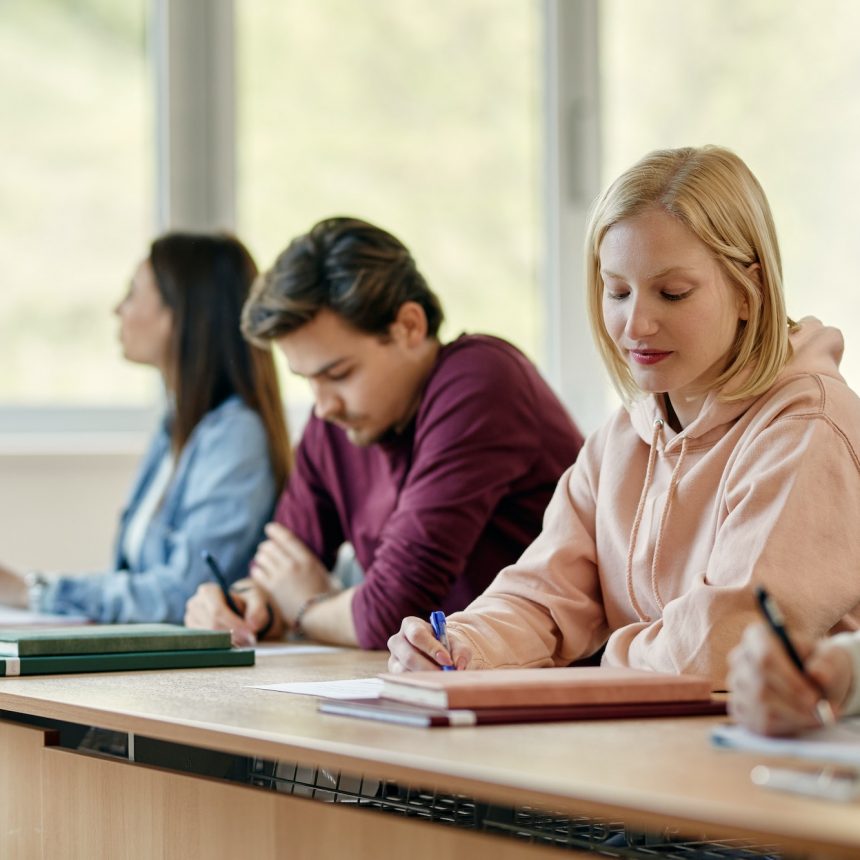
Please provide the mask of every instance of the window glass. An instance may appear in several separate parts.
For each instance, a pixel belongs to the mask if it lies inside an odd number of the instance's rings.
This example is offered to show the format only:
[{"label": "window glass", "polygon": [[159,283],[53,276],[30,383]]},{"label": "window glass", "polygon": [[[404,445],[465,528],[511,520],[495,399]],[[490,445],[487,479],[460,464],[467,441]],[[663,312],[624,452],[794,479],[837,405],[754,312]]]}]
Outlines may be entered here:
[{"label": "window glass", "polygon": [[261,268],[270,265],[289,240],[323,217],[349,213],[389,229],[410,247],[422,271],[443,302],[447,317],[442,339],[451,339],[464,330],[501,334],[539,360],[541,306],[537,270],[539,191],[539,3],[520,0],[389,0],[364,4],[349,0],[244,0],[236,4],[238,89],[238,230],[257,254]]},{"label": "window glass", "polygon": [[761,181],[773,209],[781,245],[789,314],[796,318],[811,315],[842,329],[847,343],[842,369],[851,386],[860,388],[860,290],[855,285],[860,277],[860,211],[856,203],[860,172],[857,144],[860,134],[860,59],[855,36],[860,30],[860,5],[850,0],[822,0],[812,3],[771,0],[609,0],[601,5],[603,126],[606,182],[650,149],[709,143],[726,145],[743,157]]},{"label": "window glass", "polygon": [[0,404],[134,405],[151,399],[158,386],[153,374],[121,360],[111,309],[120,297],[138,259],[144,255],[153,227],[153,144],[151,95],[145,47],[146,1],[142,0],[2,0],[0,39],[0,135],[4,151],[0,164],[0,234],[3,248],[2,297],[0,304]]}]

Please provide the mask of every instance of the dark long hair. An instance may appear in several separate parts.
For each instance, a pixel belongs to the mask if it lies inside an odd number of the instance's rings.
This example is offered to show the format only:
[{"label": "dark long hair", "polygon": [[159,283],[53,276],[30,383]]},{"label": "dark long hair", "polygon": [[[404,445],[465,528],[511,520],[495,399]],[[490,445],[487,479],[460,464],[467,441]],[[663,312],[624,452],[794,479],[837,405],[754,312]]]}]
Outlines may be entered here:
[{"label": "dark long hair", "polygon": [[290,467],[290,450],[285,418],[273,359],[270,352],[251,345],[243,338],[240,329],[241,311],[257,273],[257,267],[250,253],[238,239],[230,235],[170,232],[151,243],[149,258],[160,294],[173,315],[173,329],[168,368],[169,382],[175,397],[175,415],[172,427],[172,447],[178,455],[201,419],[234,393],[260,415],[266,431],[272,468],[278,487],[283,485]]}]

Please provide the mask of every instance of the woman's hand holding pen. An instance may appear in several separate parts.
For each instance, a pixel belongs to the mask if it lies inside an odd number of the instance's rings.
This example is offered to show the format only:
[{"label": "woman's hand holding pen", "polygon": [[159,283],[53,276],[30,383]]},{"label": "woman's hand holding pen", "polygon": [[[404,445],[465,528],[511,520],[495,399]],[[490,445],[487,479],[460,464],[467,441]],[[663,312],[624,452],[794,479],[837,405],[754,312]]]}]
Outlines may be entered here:
[{"label": "woman's hand holding pen", "polygon": [[435,637],[431,625],[418,617],[407,617],[402,622],[400,631],[387,641],[390,653],[388,668],[390,672],[399,672],[440,669],[440,667],[453,665],[460,670],[467,669],[472,657],[471,651],[463,642],[458,640],[455,632],[449,630],[448,639],[451,652],[450,656]]},{"label": "woman's hand holding pen", "polygon": [[[234,584],[231,590],[231,598],[242,614],[238,615],[229,608],[218,583],[203,583],[186,605],[184,622],[188,627],[231,630],[234,645],[244,647],[256,644],[258,632],[266,627],[269,619],[267,604],[269,597],[263,589],[248,580],[243,580]],[[275,607],[272,627],[267,633],[267,638],[278,638],[283,634],[284,624]]]},{"label": "woman's hand holding pen", "polygon": [[731,693],[729,711],[732,717],[754,731],[770,735],[784,735],[821,725],[816,709],[823,692],[838,716],[840,707],[848,697],[852,681],[852,666],[850,657],[844,649],[832,646],[826,638],[817,644],[799,636],[793,637],[795,646],[804,663],[806,673],[819,685],[819,689],[795,667],[778,640],[764,622],[747,627],[741,642],[729,655],[730,670],[728,682]]}]

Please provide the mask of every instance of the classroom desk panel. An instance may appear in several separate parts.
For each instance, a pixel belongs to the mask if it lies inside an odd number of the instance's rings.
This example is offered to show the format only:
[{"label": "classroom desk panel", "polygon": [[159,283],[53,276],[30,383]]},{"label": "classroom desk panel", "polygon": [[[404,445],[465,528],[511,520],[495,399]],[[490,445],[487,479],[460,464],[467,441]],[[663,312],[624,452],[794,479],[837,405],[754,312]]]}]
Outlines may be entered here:
[{"label": "classroom desk panel", "polygon": [[56,732],[0,721],[0,800],[0,833],[2,837],[0,844],[0,858],[26,858],[40,855],[34,853],[33,846],[42,844],[42,801],[43,793],[42,770],[33,764],[39,762],[44,749],[56,741]]},{"label": "classroom desk panel", "polygon": [[[759,756],[712,749],[707,738],[715,718],[577,722],[423,730],[318,714],[315,699],[249,688],[253,684],[368,677],[385,668],[385,655],[345,651],[319,655],[260,656],[256,667],[23,678],[0,681],[0,710],[99,727],[245,756],[292,761],[465,794],[493,803],[536,806],[560,813],[622,818],[629,823],[659,832],[671,828],[689,836],[716,838],[738,836],[779,843],[807,856],[860,857],[860,804],[830,803],[766,791],[750,784],[749,773]],[[86,785],[100,770],[88,758],[68,751],[48,748],[44,756],[54,763],[84,758],[75,786]],[[247,801],[261,808],[271,801],[264,792],[239,786],[220,786],[261,799]],[[110,762],[117,773],[144,768]],[[336,804],[319,815],[343,816]],[[120,786],[113,794],[119,798],[132,789]],[[199,778],[183,776],[181,782],[203,782]]]},{"label": "classroom desk panel", "polygon": [[52,788],[45,799],[43,857],[88,860],[114,860],[119,857],[218,858],[393,858],[415,860],[439,860],[439,856],[468,860],[492,856],[494,860],[547,860],[546,848],[504,842],[478,833],[459,833],[449,828],[436,828],[430,839],[425,823],[386,817],[372,812],[237,786],[151,767],[123,765],[66,750],[45,750],[44,779]]}]

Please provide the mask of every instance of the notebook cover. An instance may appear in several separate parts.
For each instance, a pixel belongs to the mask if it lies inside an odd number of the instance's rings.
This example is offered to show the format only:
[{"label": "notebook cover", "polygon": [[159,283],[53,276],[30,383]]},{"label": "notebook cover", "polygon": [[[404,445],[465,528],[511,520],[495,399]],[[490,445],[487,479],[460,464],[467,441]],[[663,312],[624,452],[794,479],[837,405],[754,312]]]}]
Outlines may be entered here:
[{"label": "notebook cover", "polygon": [[571,705],[536,707],[531,706],[496,708],[443,710],[382,699],[372,700],[365,699],[345,700],[326,699],[319,702],[318,708],[320,712],[419,727],[460,726],[513,723],[609,719],[647,718],[712,715],[725,715],[727,702],[713,700],[682,702],[621,703],[598,705]]},{"label": "notebook cover", "polygon": [[172,624],[117,624],[113,625],[91,625],[74,627],[0,628],[0,655],[23,657],[126,652],[167,651],[197,649],[222,649],[231,647],[230,631],[198,630]]},{"label": "notebook cover", "polygon": [[133,652],[106,654],[90,654],[24,657],[19,658],[7,657],[0,658],[0,676],[16,676],[114,671],[253,665],[255,656],[253,649],[232,649],[219,649]]},{"label": "notebook cover", "polygon": [[395,674],[382,673],[384,698],[441,708],[473,708],[558,705],[605,704],[681,701],[706,701],[710,699],[711,682],[708,678],[612,667],[564,667],[540,669],[497,669],[453,672],[429,671]]}]

